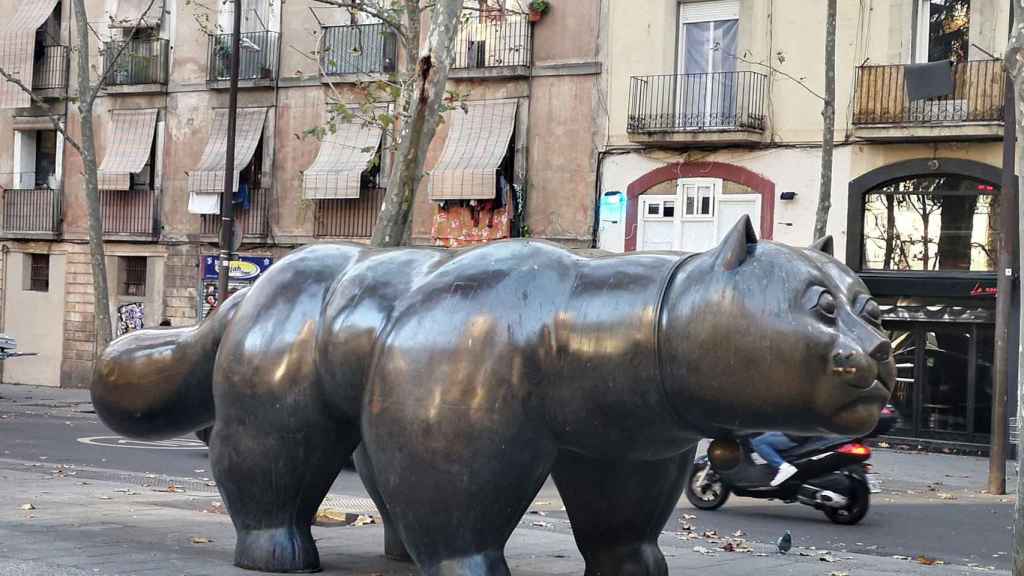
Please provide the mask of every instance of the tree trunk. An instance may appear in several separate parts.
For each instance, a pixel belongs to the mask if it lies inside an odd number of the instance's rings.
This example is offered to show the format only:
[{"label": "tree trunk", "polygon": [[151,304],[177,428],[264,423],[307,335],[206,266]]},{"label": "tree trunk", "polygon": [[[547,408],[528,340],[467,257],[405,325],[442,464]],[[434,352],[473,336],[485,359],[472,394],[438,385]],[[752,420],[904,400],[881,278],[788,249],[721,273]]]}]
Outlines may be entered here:
[{"label": "tree trunk", "polygon": [[82,157],[84,168],[86,197],[88,210],[90,257],[92,270],[94,297],[96,341],[95,354],[101,353],[112,339],[108,284],[103,237],[103,227],[98,186],[97,166],[93,122],[93,105],[92,90],[96,89],[91,84],[89,58],[90,53],[89,42],[90,30],[84,0],[73,0],[78,47],[76,51],[78,59],[78,108],[80,116]]},{"label": "tree trunk", "polygon": [[825,100],[822,113],[824,120],[820,186],[818,204],[814,228],[814,240],[826,236],[828,217],[831,206],[831,198],[835,113],[835,61],[837,0],[828,0],[826,25],[825,46]]},{"label": "tree trunk", "polygon": [[[1013,15],[1011,34],[1005,60],[1014,85],[1014,101],[1005,103],[1006,106],[1015,106],[1018,111],[1024,103],[1024,0],[1013,0],[1011,4]],[[1024,491],[1024,474],[1017,473],[1017,497],[1015,505],[1015,514],[1013,544],[1013,576],[1024,576],[1024,498],[1020,498]],[[1005,126],[1005,129],[1015,129],[1017,133],[1017,167],[1024,166],[1024,155],[1020,144],[1024,137],[1024,114],[1016,114],[1016,127]],[[1020,424],[1024,419],[1024,371],[1018,370],[1017,420],[1019,429]],[[1024,365],[1024,348],[1018,348],[1018,365]],[[1024,217],[1024,202],[1018,202],[1018,220]],[[1021,458],[1020,441],[1018,440],[1017,460],[1019,465]],[[1024,183],[1018,180],[1018,190],[1024,190]],[[1024,236],[1024,227],[1020,225],[1019,233]],[[1024,321],[1020,324],[1024,333]],[[1022,321],[1024,318],[1024,308],[1022,308]],[[1024,249],[1020,255],[1024,260]],[[1024,246],[1023,236],[1020,245]]]},{"label": "tree trunk", "polygon": [[[409,225],[414,196],[422,178],[427,151],[438,127],[453,51],[453,45],[464,0],[438,0],[431,10],[431,19],[426,48],[421,52],[416,45],[406,45],[406,65],[414,67],[413,90],[404,90],[401,96],[401,118],[399,146],[396,160],[372,236],[371,245],[381,247],[401,246]],[[419,9],[414,0],[407,0],[408,37],[419,38]]]}]

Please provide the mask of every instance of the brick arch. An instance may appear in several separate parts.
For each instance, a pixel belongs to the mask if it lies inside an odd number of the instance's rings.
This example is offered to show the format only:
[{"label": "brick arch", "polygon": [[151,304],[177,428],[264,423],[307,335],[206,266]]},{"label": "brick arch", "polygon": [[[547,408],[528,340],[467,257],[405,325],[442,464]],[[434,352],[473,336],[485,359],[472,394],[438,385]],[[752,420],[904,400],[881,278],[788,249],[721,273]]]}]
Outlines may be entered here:
[{"label": "brick arch", "polygon": [[763,239],[772,239],[773,233],[775,194],[775,183],[748,169],[732,164],[708,161],[674,163],[652,170],[634,181],[627,187],[627,199],[625,252],[636,251],[637,235],[638,197],[658,184],[683,178],[718,178],[748,187],[762,196],[760,230]]}]

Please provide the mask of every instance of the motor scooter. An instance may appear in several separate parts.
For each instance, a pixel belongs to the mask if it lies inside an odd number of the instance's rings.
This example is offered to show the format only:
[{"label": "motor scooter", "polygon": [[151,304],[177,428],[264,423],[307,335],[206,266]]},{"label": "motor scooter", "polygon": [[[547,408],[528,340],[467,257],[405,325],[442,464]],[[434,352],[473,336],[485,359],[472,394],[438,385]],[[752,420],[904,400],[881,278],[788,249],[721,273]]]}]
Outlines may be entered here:
[{"label": "motor scooter", "polygon": [[843,437],[812,437],[787,450],[780,451],[780,455],[798,469],[797,473],[775,488],[769,485],[777,470],[755,455],[750,443],[751,435],[712,441],[706,455],[696,459],[691,469],[685,493],[691,504],[701,510],[715,510],[724,505],[730,495],[764,499],[777,499],[789,503],[798,502],[822,511],[829,520],[838,524],[851,525],[860,522],[867,514],[870,504],[870,494],[880,492],[881,485],[868,462],[872,451],[862,443],[864,439],[887,433],[899,422],[899,415],[893,406],[887,405],[882,411],[879,422],[871,433],[861,438]]}]

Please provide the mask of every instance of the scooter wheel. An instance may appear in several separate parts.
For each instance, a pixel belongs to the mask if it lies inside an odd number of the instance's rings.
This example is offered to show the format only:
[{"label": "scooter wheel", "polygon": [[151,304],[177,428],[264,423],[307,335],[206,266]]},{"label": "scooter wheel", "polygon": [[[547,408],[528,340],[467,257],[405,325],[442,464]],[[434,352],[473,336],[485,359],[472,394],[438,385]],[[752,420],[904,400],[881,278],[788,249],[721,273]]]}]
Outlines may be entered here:
[{"label": "scooter wheel", "polygon": [[695,507],[702,510],[714,510],[720,508],[728,499],[731,493],[714,471],[708,468],[708,463],[695,463],[692,467],[686,487],[685,494],[689,502]]},{"label": "scooter wheel", "polygon": [[848,504],[842,508],[828,509],[823,511],[830,521],[842,525],[854,525],[861,521],[867,514],[870,501],[870,489],[866,479],[855,475],[848,475]]}]

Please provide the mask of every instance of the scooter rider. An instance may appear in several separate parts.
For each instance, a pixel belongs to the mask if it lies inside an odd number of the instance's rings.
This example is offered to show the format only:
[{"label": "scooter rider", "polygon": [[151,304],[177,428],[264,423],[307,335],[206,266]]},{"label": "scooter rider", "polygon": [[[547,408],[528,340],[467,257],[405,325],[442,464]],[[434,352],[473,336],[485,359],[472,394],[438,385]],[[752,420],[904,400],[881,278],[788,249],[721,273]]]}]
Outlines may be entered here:
[{"label": "scooter rider", "polygon": [[771,487],[777,487],[795,474],[799,470],[784,459],[777,451],[786,450],[799,445],[784,433],[773,431],[761,434],[751,439],[750,443],[755,452],[760,456],[770,465],[777,469],[777,473],[770,483]]}]

